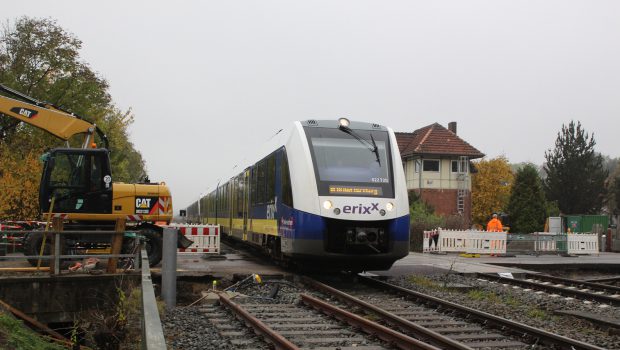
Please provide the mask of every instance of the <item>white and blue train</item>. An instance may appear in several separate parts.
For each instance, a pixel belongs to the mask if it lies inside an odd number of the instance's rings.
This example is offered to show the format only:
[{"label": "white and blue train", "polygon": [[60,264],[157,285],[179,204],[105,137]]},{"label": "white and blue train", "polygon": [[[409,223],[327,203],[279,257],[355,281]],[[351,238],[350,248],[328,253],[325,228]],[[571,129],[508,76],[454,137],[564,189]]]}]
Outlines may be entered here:
[{"label": "white and blue train", "polygon": [[294,123],[290,129],[280,131],[269,143],[269,147],[243,170],[186,209],[189,222],[219,224],[223,234],[260,247],[278,261],[326,269],[359,271],[389,269],[395,261],[407,255],[409,251],[409,208],[404,172],[394,132],[389,128],[376,124],[352,121],[342,118],[338,120],[310,120]]}]

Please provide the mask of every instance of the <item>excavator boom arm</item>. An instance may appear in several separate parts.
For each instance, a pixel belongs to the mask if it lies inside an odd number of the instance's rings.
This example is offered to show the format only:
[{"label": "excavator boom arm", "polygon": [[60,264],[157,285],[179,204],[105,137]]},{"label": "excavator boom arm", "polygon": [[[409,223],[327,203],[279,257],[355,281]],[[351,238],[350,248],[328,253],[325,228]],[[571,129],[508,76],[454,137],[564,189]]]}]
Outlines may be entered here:
[{"label": "excavator boom arm", "polygon": [[[0,113],[16,119],[46,131],[51,134],[61,139],[66,141],[77,134],[82,134],[93,135],[96,131],[104,142],[107,149],[107,138],[104,133],[93,124],[74,115],[61,110],[51,105],[36,102],[36,100],[29,98],[29,103],[0,95]],[[18,96],[25,99],[29,97],[20,94],[0,84],[0,91]]]}]

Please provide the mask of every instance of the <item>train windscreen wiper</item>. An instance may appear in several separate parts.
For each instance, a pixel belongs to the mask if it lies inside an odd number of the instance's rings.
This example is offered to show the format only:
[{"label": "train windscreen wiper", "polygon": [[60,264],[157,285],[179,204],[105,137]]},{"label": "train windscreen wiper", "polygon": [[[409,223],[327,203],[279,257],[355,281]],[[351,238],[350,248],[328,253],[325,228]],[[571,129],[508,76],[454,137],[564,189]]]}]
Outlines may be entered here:
[{"label": "train windscreen wiper", "polygon": [[347,126],[341,125],[340,124],[339,129],[355,138],[357,140],[364,145],[373,153],[376,155],[376,160],[379,164],[381,166],[380,158],[379,156],[378,147],[371,133],[371,142],[365,139],[350,128]]}]

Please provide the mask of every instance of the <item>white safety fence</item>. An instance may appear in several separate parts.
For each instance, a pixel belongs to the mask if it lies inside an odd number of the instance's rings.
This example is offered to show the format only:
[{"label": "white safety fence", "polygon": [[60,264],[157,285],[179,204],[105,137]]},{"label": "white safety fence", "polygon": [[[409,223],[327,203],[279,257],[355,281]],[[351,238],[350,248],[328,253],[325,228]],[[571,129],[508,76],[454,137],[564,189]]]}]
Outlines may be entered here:
[{"label": "white safety fence", "polygon": [[191,246],[185,249],[181,248],[177,249],[179,253],[213,253],[217,254],[220,253],[220,225],[203,225],[171,224],[170,227],[178,229],[180,233],[193,242]]},{"label": "white safety fence", "polygon": [[[507,234],[503,232],[492,232],[468,230],[446,230],[439,228],[439,229],[428,231],[424,231],[423,252],[427,253],[432,252],[451,252],[466,253],[489,254],[505,254],[507,251]],[[529,237],[525,240],[533,244],[529,249],[533,248],[533,252],[565,252],[569,254],[599,254],[599,240],[597,234],[587,233],[578,233],[560,234],[544,232],[538,232],[530,235],[522,235]]]},{"label": "white safety fence", "polygon": [[537,232],[530,235],[534,238],[534,251],[538,253],[547,253],[552,252],[574,254],[599,254],[599,241],[597,233],[559,233],[561,234],[550,232]]},{"label": "white safety fence", "polygon": [[460,252],[476,254],[506,254],[506,233],[500,232],[492,232],[468,230],[446,230],[439,228],[440,229],[429,231],[424,231],[424,235],[423,252]]},{"label": "white safety fence", "polygon": [[568,233],[567,236],[567,246],[568,254],[599,254],[599,243],[598,234],[594,233]]},{"label": "white safety fence", "polygon": [[466,253],[485,254],[506,254],[506,239],[507,241],[506,233],[502,232],[471,231],[470,230],[466,243]]},{"label": "white safety fence", "polygon": [[564,241],[565,235],[560,234],[553,232],[536,232],[531,234],[534,246],[534,252],[538,253],[561,252],[561,246]]}]

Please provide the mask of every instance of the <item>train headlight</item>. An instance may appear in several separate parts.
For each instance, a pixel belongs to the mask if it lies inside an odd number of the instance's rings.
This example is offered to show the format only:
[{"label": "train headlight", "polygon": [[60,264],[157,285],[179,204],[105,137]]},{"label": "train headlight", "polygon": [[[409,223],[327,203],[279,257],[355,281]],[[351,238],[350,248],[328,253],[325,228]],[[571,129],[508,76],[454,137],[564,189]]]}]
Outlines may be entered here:
[{"label": "train headlight", "polygon": [[387,215],[386,214],[386,211],[383,209],[380,210],[380,215],[383,216]]},{"label": "train headlight", "polygon": [[394,204],[390,202],[389,201],[386,205],[387,212],[388,211],[392,211],[394,208]]},{"label": "train headlight", "polygon": [[340,126],[346,128],[348,128],[350,124],[350,121],[346,118],[340,118],[338,121]]},{"label": "train headlight", "polygon": [[323,202],[323,207],[328,210],[328,209],[332,208],[333,205],[331,201],[327,200]]},{"label": "train headlight", "polygon": [[342,211],[338,208],[335,208],[333,211],[335,215],[339,215],[341,212]]}]

